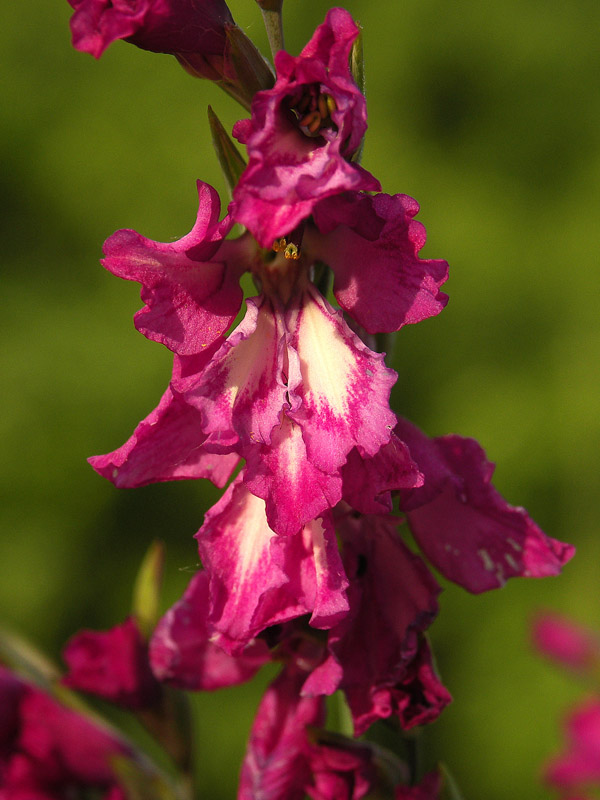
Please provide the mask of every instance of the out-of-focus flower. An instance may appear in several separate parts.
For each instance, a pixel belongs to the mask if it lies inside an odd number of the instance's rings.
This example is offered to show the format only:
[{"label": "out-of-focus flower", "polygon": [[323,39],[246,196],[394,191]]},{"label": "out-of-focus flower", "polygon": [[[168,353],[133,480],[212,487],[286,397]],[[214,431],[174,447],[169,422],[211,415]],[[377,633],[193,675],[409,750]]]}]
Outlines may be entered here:
[{"label": "out-of-focus flower", "polygon": [[0,707],[2,711],[2,724],[0,728],[0,798],[8,800],[49,800],[66,798],[79,790],[94,789],[105,791],[107,800],[124,800],[125,796],[117,783],[111,764],[112,759],[118,756],[131,757],[131,750],[112,733],[80,713],[61,705],[42,691],[22,681],[0,666]]},{"label": "out-of-focus flower", "polygon": [[566,723],[567,746],[564,752],[550,761],[545,771],[545,776],[548,783],[562,792],[565,798],[573,798],[580,793],[585,796],[589,788],[600,786],[600,699],[591,698],[569,714]]},{"label": "out-of-focus flower", "polygon": [[127,708],[140,709],[152,707],[160,701],[162,691],[149,666],[147,642],[142,637],[134,617],[130,617],[122,623],[106,631],[83,630],[72,637],[63,650],[63,657],[68,667],[68,672],[61,681],[71,688],[91,693]]},{"label": "out-of-focus flower", "polygon": [[440,794],[442,787],[442,776],[438,771],[434,771],[427,774],[418,785],[410,786],[401,786],[396,789],[395,800],[439,800]]},{"label": "out-of-focus flower", "polygon": [[600,635],[558,614],[551,612],[542,612],[537,615],[532,627],[532,637],[534,645],[541,653],[562,665],[581,673],[586,673],[600,669]]}]

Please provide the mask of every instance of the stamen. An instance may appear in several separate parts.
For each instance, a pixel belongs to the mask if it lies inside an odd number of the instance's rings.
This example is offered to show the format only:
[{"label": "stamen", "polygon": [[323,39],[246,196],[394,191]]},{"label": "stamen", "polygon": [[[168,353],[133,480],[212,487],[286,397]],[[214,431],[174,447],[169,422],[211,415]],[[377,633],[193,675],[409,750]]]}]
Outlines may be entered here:
[{"label": "stamen", "polygon": [[285,258],[289,260],[298,260],[300,257],[300,251],[298,247],[293,243],[291,243],[286,246],[284,253]]},{"label": "stamen", "polygon": [[330,95],[325,95],[326,97],[326,101],[328,109],[330,113],[330,114],[337,110],[337,105],[334,98]]},{"label": "stamen", "polygon": [[329,117],[329,113],[326,95],[322,94],[318,98],[318,102],[317,102],[319,113],[322,119]]},{"label": "stamen", "polygon": [[316,132],[320,128],[321,124],[321,117],[318,111],[311,111],[311,112],[299,120],[299,124],[301,127],[305,127],[312,133]]},{"label": "stamen", "polygon": [[280,252],[280,251],[285,249],[287,244],[285,237],[274,241],[272,245],[272,249],[276,252]]}]

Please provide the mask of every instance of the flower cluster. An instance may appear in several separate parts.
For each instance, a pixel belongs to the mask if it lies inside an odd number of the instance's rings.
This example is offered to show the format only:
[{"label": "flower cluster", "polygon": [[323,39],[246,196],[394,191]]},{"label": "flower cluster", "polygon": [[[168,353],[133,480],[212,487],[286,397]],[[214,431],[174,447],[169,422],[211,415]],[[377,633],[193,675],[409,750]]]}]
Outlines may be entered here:
[{"label": "flower cluster", "polygon": [[569,713],[565,721],[566,746],[561,754],[552,758],[546,766],[544,776],[547,784],[558,791],[562,800],[591,800],[599,794],[600,782],[600,635],[552,612],[545,612],[536,619],[532,629],[534,645],[543,654],[590,684],[592,688],[591,693]]},{"label": "flower cluster", "polygon": [[[440,314],[449,298],[440,290],[449,275],[446,261],[420,257],[426,230],[415,218],[420,206],[410,196],[382,194],[379,181],[358,163],[367,125],[366,103],[354,70],[359,29],[347,11],[334,7],[298,56],[276,52],[274,77],[241,42],[225,3],[214,0],[70,0],[76,11],[71,22],[75,46],[98,57],[113,40],[123,38],[146,49],[173,54],[193,72],[217,81],[239,100],[251,96],[250,117],[235,124],[232,135],[247,148],[247,165],[225,133],[219,141],[240,167],[232,183],[232,199],[222,219],[217,191],[198,181],[199,209],[192,231],[178,241],[160,244],[132,230],[118,230],[105,242],[103,266],[115,275],[141,284],[142,309],[134,316],[137,330],[174,352],[173,376],[158,405],[118,450],[89,459],[95,470],[121,488],[168,480],[207,479],[225,490],[196,535],[202,565],[183,596],[157,624],[146,655],[131,620],[105,634],[82,633],[67,648],[68,684],[138,710],[159,701],[161,682],[189,690],[212,690],[246,681],[267,661],[277,661],[282,669],[260,703],[241,773],[239,800],[355,799],[377,790],[382,797],[437,799],[443,779],[437,771],[415,778],[404,763],[365,740],[358,742],[326,729],[325,696],[341,691],[351,715],[354,737],[363,736],[376,721],[390,719],[403,732],[435,720],[451,698],[436,672],[426,632],[438,613],[439,586],[428,564],[472,593],[499,587],[510,577],[556,575],[574,549],[547,537],[521,508],[511,507],[491,485],[493,467],[476,441],[454,435],[432,439],[390,409],[390,391],[397,377],[375,348],[376,337]],[[245,299],[240,280],[248,272],[257,291]],[[422,556],[406,544],[410,532]]]}]

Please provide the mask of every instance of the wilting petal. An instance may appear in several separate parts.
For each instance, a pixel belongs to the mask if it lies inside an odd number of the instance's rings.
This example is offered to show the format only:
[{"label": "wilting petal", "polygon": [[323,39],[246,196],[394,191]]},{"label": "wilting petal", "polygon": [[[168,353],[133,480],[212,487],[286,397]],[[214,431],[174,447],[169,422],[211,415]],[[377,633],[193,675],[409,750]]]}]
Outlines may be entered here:
[{"label": "wilting petal", "polygon": [[72,688],[99,696],[125,707],[134,709],[147,708],[159,702],[161,696],[160,687],[150,669],[147,644],[144,640],[134,619],[130,617],[122,623],[107,631],[84,630],[72,637],[63,650],[63,657],[68,667],[68,672],[61,682]]},{"label": "wilting petal", "polygon": [[307,246],[335,271],[334,292],[339,304],[370,333],[398,331],[405,324],[415,323],[439,313],[447,303],[448,297],[438,289],[448,277],[448,264],[443,260],[420,259],[418,253],[425,243],[426,235],[422,224],[412,219],[419,210],[418,203],[408,196],[380,194],[372,196],[355,193],[348,193],[319,202],[315,209],[315,221],[323,236],[312,229],[307,229]]},{"label": "wilting petal", "polygon": [[214,631],[213,640],[230,652],[239,652],[256,635],[268,627],[308,613],[313,615],[313,626],[322,627],[333,626],[347,610],[344,591],[347,584],[330,524],[317,519],[293,537],[278,537],[268,525],[264,501],[250,493],[242,483],[243,475],[236,479],[219,502],[207,513],[205,523],[197,535],[201,558],[210,578],[210,628]]},{"label": "wilting petal", "polygon": [[362,458],[356,449],[350,450],[346,464],[342,467],[343,489],[343,499],[356,510],[364,514],[374,514],[390,512],[392,508],[391,490],[415,488],[422,485],[423,477],[411,457],[407,446],[393,433],[390,442],[382,447],[372,458]]},{"label": "wilting petal", "polygon": [[382,355],[369,350],[344,322],[340,312],[335,311],[313,287],[309,286],[287,317],[291,345],[296,351],[300,361],[301,383],[295,392],[303,400],[298,410],[289,412],[289,416],[301,425],[309,459],[314,466],[330,474],[336,474],[354,446],[363,457],[374,456],[390,439],[396,420],[388,405],[391,388],[397,377],[393,371],[385,367]]},{"label": "wilting petal", "polygon": [[[208,479],[221,488],[225,485],[239,459],[235,453],[219,455],[207,451],[204,446],[207,437],[203,430],[201,413],[184,401],[180,393],[169,386],[156,409],[139,423],[130,439],[118,449],[106,455],[90,457],[89,462],[97,472],[111,481],[119,488],[133,488],[155,482],[186,479]],[[215,349],[211,348],[205,355],[190,357],[175,357],[174,378],[176,382],[190,371],[194,372],[202,368]]]},{"label": "wilting petal", "polygon": [[340,686],[347,695],[353,714],[357,735],[363,732],[375,719],[395,713],[403,719],[399,705],[390,698],[396,687],[413,671],[420,647],[420,633],[430,625],[437,612],[437,596],[440,589],[422,561],[408,550],[398,535],[392,520],[374,517],[348,518],[340,523],[346,571],[350,578],[349,598],[351,611],[329,635],[329,658],[314,671],[304,688],[305,692],[315,691],[322,673],[331,670],[330,660],[337,662],[343,671]]},{"label": "wilting petal", "polygon": [[338,475],[330,475],[313,465],[308,459],[301,427],[283,415],[283,422],[272,433],[271,445],[248,452],[248,465],[244,480],[250,491],[265,500],[266,512],[270,527],[278,533],[286,536],[297,533],[306,523],[320,515],[326,510],[334,507],[341,498],[342,480]]},{"label": "wilting petal", "polygon": [[300,697],[300,688],[305,677],[303,673],[286,670],[269,686],[260,704],[252,729],[241,773],[238,800],[302,800],[305,794],[304,787],[310,782],[310,768],[305,755],[306,741],[306,726],[321,726],[326,718],[323,698]]},{"label": "wilting petal", "polygon": [[548,611],[539,613],[534,621],[532,628],[532,635],[533,643],[540,652],[560,664],[581,673],[589,673],[600,666],[600,637],[597,633],[566,618],[556,613]]},{"label": "wilting petal", "polygon": [[201,571],[194,575],[183,597],[160,619],[150,642],[150,661],[154,673],[159,680],[180,689],[209,691],[242,683],[250,679],[270,657],[268,648],[263,641],[252,642],[239,656],[232,656],[210,641],[207,624],[209,609],[209,589],[207,572]]},{"label": "wilting petal", "polygon": [[[351,77],[348,60],[352,44],[359,30],[346,10],[336,8],[329,11],[324,23],[317,28],[313,37],[297,58],[280,51],[275,58],[277,81],[273,89],[257,93],[252,104],[252,119],[234,126],[234,135],[248,146],[249,163],[234,191],[233,216],[249,229],[262,246],[270,247],[274,239],[289,233],[307,217],[320,199],[351,189],[373,191],[380,188],[379,181],[350,159],[359,146],[366,129],[366,101]],[[308,113],[318,120],[318,130],[307,130],[306,124],[300,124]]]},{"label": "wilting petal", "polygon": [[[114,275],[142,283],[141,297],[146,305],[134,317],[136,328],[148,338],[162,343],[175,353],[186,355],[200,353],[225,333],[235,318],[242,301],[242,291],[239,285],[239,251],[248,248],[248,238],[224,243],[224,238],[232,224],[231,219],[218,223],[220,204],[216,191],[210,185],[198,181],[199,207],[197,220],[191,232],[176,242],[162,243],[149,240],[131,230],[116,231],[105,243],[103,264]],[[229,261],[236,266],[228,266]]]},{"label": "wilting petal", "polygon": [[246,317],[218,350],[208,366],[190,385],[189,391],[185,392],[185,400],[200,412],[203,418],[203,429],[208,436],[207,443],[211,447],[234,448],[243,453],[245,448],[263,443],[270,444],[272,430],[278,423],[282,408],[286,405],[287,387],[283,379],[285,337],[282,316],[265,297],[248,299]]},{"label": "wilting petal", "polygon": [[397,716],[403,729],[407,730],[418,725],[424,725],[434,721],[451,701],[451,696],[438,677],[432,662],[431,653],[427,640],[422,638],[415,657],[406,664],[403,672],[399,672],[395,684],[373,686],[370,690],[367,686],[353,685],[344,691],[353,716],[355,735],[361,735],[376,721],[393,715]]},{"label": "wilting petal", "polygon": [[484,451],[476,441],[453,435],[431,440],[406,420],[400,420],[395,433],[408,444],[412,456],[425,476],[424,487],[401,492],[400,506],[406,513],[412,533],[428,559],[449,579],[476,593],[502,586],[508,577],[540,577],[559,574],[561,568],[574,554],[574,547],[546,536],[523,509],[510,506],[495,489],[491,483],[494,465],[487,461]]}]

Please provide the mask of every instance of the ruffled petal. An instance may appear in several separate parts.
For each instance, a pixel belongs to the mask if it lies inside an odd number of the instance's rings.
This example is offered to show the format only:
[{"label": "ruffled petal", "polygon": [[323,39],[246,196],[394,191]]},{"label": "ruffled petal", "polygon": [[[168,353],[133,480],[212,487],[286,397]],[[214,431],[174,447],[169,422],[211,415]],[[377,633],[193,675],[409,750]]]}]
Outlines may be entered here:
[{"label": "ruffled petal", "polygon": [[356,446],[361,456],[372,457],[389,441],[396,419],[389,407],[389,395],[398,375],[384,366],[383,355],[370,351],[344,322],[340,312],[335,311],[313,287],[309,286],[289,312],[287,326],[290,332],[290,345],[298,353],[302,383],[295,391],[302,401],[298,411],[291,410],[288,415],[301,425],[309,459],[314,466],[327,473],[335,474],[346,460],[351,449]]},{"label": "ruffled petal", "polygon": [[247,448],[270,442],[272,429],[278,424],[281,410],[287,403],[287,387],[283,379],[285,337],[283,317],[269,300],[264,297],[247,299],[247,312],[245,318],[219,349],[205,370],[189,383],[191,388],[185,392],[185,400],[201,413],[208,446],[224,449],[235,448],[244,455]]},{"label": "ruffled petal", "polygon": [[392,508],[391,490],[416,488],[422,485],[424,479],[410,455],[408,447],[393,433],[390,442],[382,447],[372,458],[361,458],[356,448],[350,451],[346,464],[342,467],[343,489],[343,499],[356,510],[364,514],[377,514],[390,512]]},{"label": "ruffled petal", "polygon": [[278,537],[268,525],[264,501],[250,493],[243,484],[241,474],[230,486],[221,500],[207,513],[205,523],[197,535],[201,558],[210,578],[210,610],[209,623],[213,640],[229,652],[238,652],[259,633],[268,627],[305,614],[312,614],[311,623],[316,627],[332,627],[348,609],[345,593],[347,582],[336,547],[332,524],[326,520],[314,520],[299,533],[290,537]]},{"label": "ruffled petal", "polygon": [[[242,299],[238,269],[229,267],[226,260],[219,260],[219,247],[233,222],[227,219],[218,224],[220,202],[216,192],[210,185],[198,181],[199,209],[196,224],[189,234],[174,243],[161,243],[152,241],[131,230],[116,231],[105,243],[103,265],[114,274],[125,279],[139,281],[142,285],[141,296],[146,305],[134,317],[136,328],[148,338],[162,343],[172,351],[181,355],[191,355],[201,352],[225,333],[233,321],[240,307]],[[223,244],[223,256],[237,265],[239,255],[231,249],[244,250],[249,246],[247,240],[242,239]]]},{"label": "ruffled petal", "polygon": [[439,288],[448,278],[448,266],[446,261],[419,258],[418,253],[425,243],[425,230],[422,224],[412,219],[419,210],[417,202],[405,195],[378,194],[373,197],[355,192],[320,201],[314,210],[315,221],[322,235],[310,228],[306,231],[307,246],[335,272],[334,293],[341,306],[369,333],[398,331],[403,325],[414,323],[438,314],[446,305],[448,298]]},{"label": "ruffled petal", "polygon": [[412,533],[425,555],[444,576],[472,592],[477,593],[502,586],[509,577],[541,577],[558,574],[563,566],[574,554],[574,547],[546,536],[522,508],[510,506],[491,484],[494,465],[486,459],[484,451],[476,441],[454,435],[430,439],[406,420],[400,420],[395,433],[408,444],[412,455],[425,476],[424,487],[400,492],[400,506],[406,513]]},{"label": "ruffled petal", "polygon": [[194,575],[182,598],[161,618],[150,641],[150,662],[154,673],[159,680],[177,688],[198,691],[210,691],[243,683],[250,679],[262,665],[270,659],[270,653],[265,643],[261,641],[252,642],[239,656],[231,656],[210,640],[207,623],[209,608],[209,582],[207,572],[201,571]]},{"label": "ruffled petal", "polygon": [[[232,215],[250,230],[263,247],[270,247],[274,239],[289,233],[309,214],[320,199],[348,190],[377,191],[381,185],[371,174],[350,160],[359,146],[367,126],[365,99],[351,77],[348,60],[352,44],[359,31],[348,12],[340,8],[329,10],[324,23],[318,27],[312,39],[296,59],[281,50],[276,57],[277,81],[273,89],[257,93],[252,104],[252,117],[249,124],[237,125],[234,131],[248,147],[249,163],[233,193]],[[308,131],[302,121],[307,113],[318,114],[319,131]],[[323,97],[319,113],[318,98]]]},{"label": "ruffled petal", "polygon": [[[129,440],[117,450],[105,455],[91,457],[87,460],[98,473],[112,482],[119,488],[133,488],[156,482],[187,479],[208,479],[221,488],[228,480],[239,459],[235,453],[220,455],[207,451],[204,446],[207,437],[202,428],[202,414],[186,402],[181,395],[169,385],[158,406],[136,428]],[[200,370],[207,359],[203,355],[196,357],[175,358],[174,373],[175,383],[186,372]]]},{"label": "ruffled petal", "polygon": [[272,432],[271,444],[248,452],[248,462],[244,480],[250,491],[265,500],[267,517],[270,527],[278,533],[286,536],[297,533],[305,524],[319,516],[328,508],[333,508],[342,496],[342,481],[339,475],[330,475],[312,464],[308,459],[301,427],[284,415],[281,425]]}]

